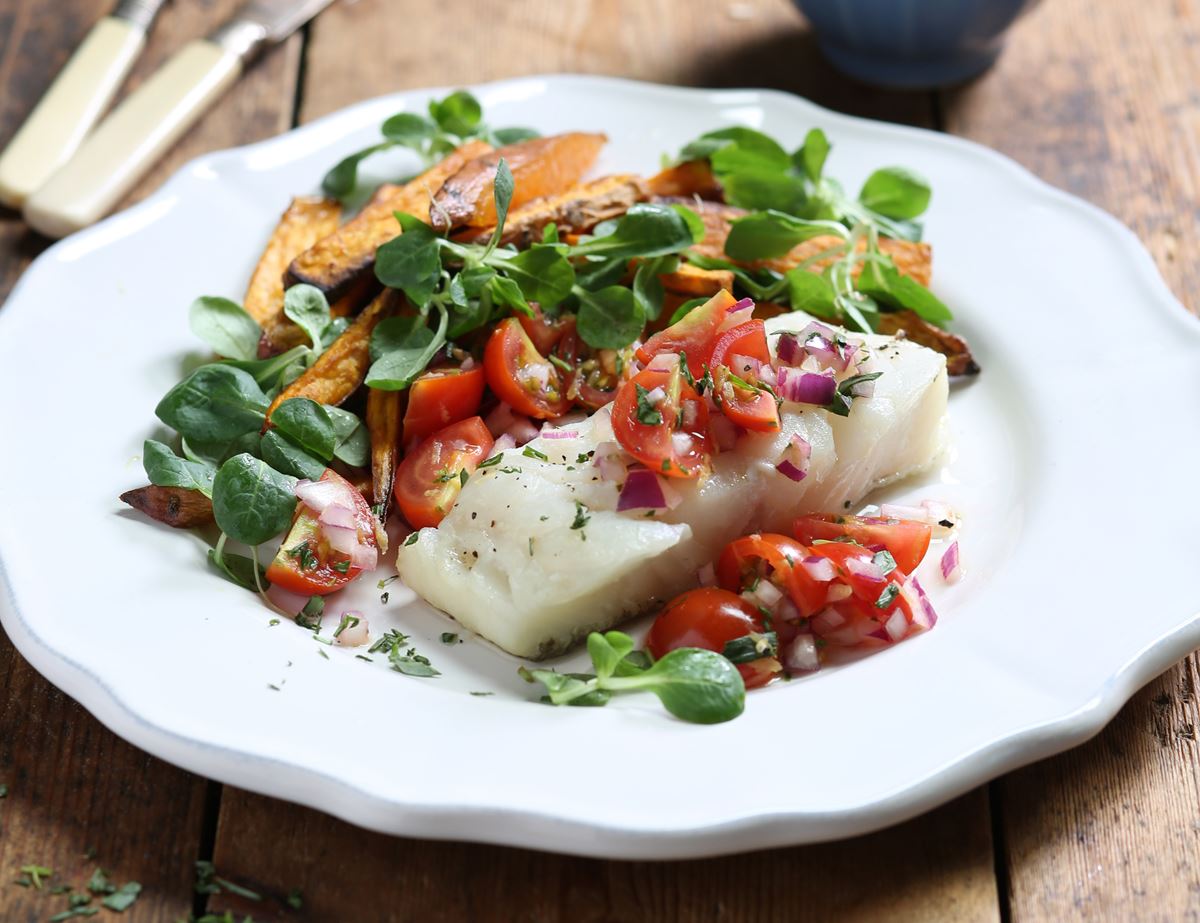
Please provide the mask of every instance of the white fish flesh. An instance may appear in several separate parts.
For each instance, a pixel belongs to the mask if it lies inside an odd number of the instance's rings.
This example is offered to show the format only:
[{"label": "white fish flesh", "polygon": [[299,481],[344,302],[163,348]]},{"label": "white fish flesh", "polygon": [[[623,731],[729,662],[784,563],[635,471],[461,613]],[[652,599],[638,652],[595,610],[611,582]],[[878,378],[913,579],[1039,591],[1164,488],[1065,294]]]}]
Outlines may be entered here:
[{"label": "white fish flesh", "polygon": [[[401,579],[421,597],[512,654],[536,660],[563,652],[594,630],[603,630],[651,608],[696,585],[697,570],[715,558],[730,540],[753,531],[789,532],[795,515],[840,511],[861,501],[872,489],[929,467],[941,452],[948,389],[944,356],[911,342],[868,335],[869,369],[882,371],[871,397],[856,399],[848,418],[809,405],[785,402],[781,410],[781,433],[742,435],[734,449],[716,454],[711,475],[701,482],[669,479],[679,503],[648,518],[645,510],[616,513],[620,482],[605,478],[588,453],[615,446],[608,407],[563,430],[570,438],[536,438],[528,447],[547,456],[546,462],[511,448],[497,464],[472,474],[452,510],[437,528],[422,528],[416,542],[399,547],[397,565]],[[775,469],[795,433],[812,445],[807,476],[796,483]],[[811,318],[797,312],[767,320],[768,334],[801,330]]]}]

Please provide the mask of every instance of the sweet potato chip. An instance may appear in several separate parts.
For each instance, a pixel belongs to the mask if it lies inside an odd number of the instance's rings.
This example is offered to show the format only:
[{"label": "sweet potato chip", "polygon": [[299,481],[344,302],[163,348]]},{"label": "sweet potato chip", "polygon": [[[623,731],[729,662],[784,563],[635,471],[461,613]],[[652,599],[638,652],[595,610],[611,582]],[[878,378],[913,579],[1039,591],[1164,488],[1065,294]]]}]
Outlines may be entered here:
[{"label": "sweet potato chip", "polygon": [[664,170],[645,180],[654,196],[709,199],[719,198],[722,194],[722,187],[713,174],[707,160],[697,160],[684,162]]},{"label": "sweet potato chip", "polygon": [[[262,338],[259,345],[259,357],[264,358],[284,352],[298,345],[308,345],[310,341],[308,333],[282,314],[275,322],[264,325]],[[354,280],[342,295],[330,304],[330,313],[332,318],[355,316],[377,293],[380,286],[372,274],[364,273]]]},{"label": "sweet potato chip", "polygon": [[425,221],[429,220],[431,200],[446,181],[475,159],[491,151],[492,147],[481,141],[470,141],[458,148],[436,165],[402,186],[386,184],[378,188],[371,199],[354,218],[295,258],[287,269],[290,282],[306,282],[319,288],[331,298],[341,295],[357,276],[372,267],[377,248],[399,234],[400,230],[393,213],[399,211],[413,214]]},{"label": "sweet potato chip", "polygon": [[982,370],[971,354],[967,341],[959,336],[927,322],[910,309],[882,312],[877,323],[878,332],[905,338],[947,356],[947,374],[954,376],[977,374]]},{"label": "sweet potato chip", "polygon": [[714,270],[704,269],[683,261],[675,272],[662,274],[658,276],[665,290],[691,298],[696,297],[710,297],[722,289],[732,292],[734,280],[733,272],[729,270]]},{"label": "sweet potato chip", "polygon": [[386,523],[387,515],[391,502],[393,478],[397,464],[401,426],[403,392],[369,389],[367,398],[366,423],[370,435],[372,487],[371,502],[378,514],[380,521]]},{"label": "sweet potato chip", "polygon": [[293,199],[276,226],[252,275],[243,302],[244,309],[264,328],[283,319],[284,274],[291,261],[337,229],[341,214],[341,205],[335,200],[317,197],[298,197]]},{"label": "sweet potato chip", "polygon": [[399,299],[398,292],[386,288],[372,302],[308,369],[280,393],[269,407],[264,430],[270,426],[270,416],[283,401],[298,397],[305,397],[322,404],[336,406],[341,404],[363,383],[370,366],[369,347],[372,333],[380,320],[389,315]]},{"label": "sweet potato chip", "polygon": [[149,517],[174,528],[190,528],[212,524],[214,520],[212,501],[199,491],[185,488],[149,485],[120,494],[121,500]]},{"label": "sweet potato chip", "polygon": [[[558,195],[537,199],[511,211],[507,217],[501,242],[525,248],[541,240],[542,230],[553,222],[564,239],[592,230],[601,221],[621,216],[633,205],[648,198],[649,192],[643,180],[633,175],[615,175],[577,184]],[[493,232],[492,226],[482,229],[472,229],[459,236],[468,241],[486,241]]]},{"label": "sweet potato chip", "polygon": [[505,159],[514,177],[514,190],[509,208],[515,210],[536,199],[559,195],[574,185],[591,166],[606,140],[603,134],[574,132],[559,135],[530,139],[500,148],[469,163],[448,179],[436,194],[431,212],[434,227],[444,232],[463,227],[486,228],[496,225],[497,217],[494,200],[494,183],[499,161]]}]

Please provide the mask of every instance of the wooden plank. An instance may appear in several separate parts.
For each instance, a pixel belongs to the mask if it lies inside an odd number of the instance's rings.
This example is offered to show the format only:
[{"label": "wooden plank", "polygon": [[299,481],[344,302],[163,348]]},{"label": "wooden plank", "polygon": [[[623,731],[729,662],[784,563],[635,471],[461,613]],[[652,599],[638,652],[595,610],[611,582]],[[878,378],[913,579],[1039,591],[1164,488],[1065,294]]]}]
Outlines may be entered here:
[{"label": "wooden plank", "polygon": [[518,849],[394,838],[366,832],[308,808],[290,806],[226,786],[214,860],[220,874],[262,893],[264,901],[250,902],[225,894],[211,898],[209,908],[251,914],[258,921],[296,919],[283,904],[294,888],[301,892],[305,918],[315,920],[440,921],[597,921],[706,923],[710,921],[921,921],[987,921],[998,920],[985,796],[981,789],[927,815],[887,831],[842,842],[691,862],[641,863],[592,860]]},{"label": "wooden plank", "polygon": [[[296,887],[304,893],[305,913],[310,919],[531,920],[749,920],[794,919],[994,920],[997,909],[986,798],[982,789],[926,817],[887,832],[838,844],[699,862],[662,864],[602,862],[488,846],[396,839],[364,832],[318,813],[226,787],[213,858],[222,874],[265,893],[265,905],[221,894],[209,907],[253,914],[255,919],[288,918],[281,902]],[[397,6],[364,0],[331,8],[312,27],[301,112],[306,120],[364,98],[402,87],[469,83],[519,74],[560,70],[616,73],[676,83],[776,83],[844,108],[922,123],[932,121],[929,95],[874,96],[834,78],[813,54],[792,55],[764,69],[762,54],[782,54],[803,29],[792,7],[781,0],[740,4],[734,17],[723,2],[616,4],[597,2],[478,3],[471,7],[474,23],[461,22],[467,8],[424,0]],[[722,68],[706,72],[701,62],[722,59]],[[402,27],[404,41],[380,23]]]},{"label": "wooden plank", "polygon": [[[121,882],[136,878],[144,887],[143,897],[121,918],[132,923],[187,918],[193,907],[193,863],[200,849],[207,782],[146,755],[118,739],[81,708],[34,672],[0,631],[0,782],[9,790],[0,804],[0,915],[5,921],[44,920],[67,908],[67,897],[11,884],[21,866],[36,863],[56,870],[47,887],[65,883],[81,888],[98,863]],[[111,0],[62,0],[48,16],[22,0],[0,0],[0,146],[6,142],[93,22],[112,7]],[[130,198],[131,202],[145,195],[180,164],[204,151],[267,137],[290,125],[299,61],[299,36],[255,67],[168,156]],[[203,34],[238,5],[237,0],[216,0],[202,4],[172,4],[164,11],[130,82],[134,86],[186,40]],[[0,210],[0,300],[5,296],[25,267],[47,244],[26,230],[15,213]],[[94,847],[94,859],[84,857]]]},{"label": "wooden plank", "polygon": [[360,0],[331,7],[312,27],[301,113],[305,121],[365,98],[405,88],[465,84],[538,73],[568,72],[614,74],[641,80],[700,86],[774,87],[798,93],[831,108],[915,124],[931,123],[929,94],[869,91],[839,75],[822,59],[802,18],[788,0],[711,0],[614,3],[609,0],[524,0],[483,0],[469,5],[447,4],[442,0],[412,0],[401,5],[380,0]]},{"label": "wooden plank", "polygon": [[[944,98],[946,129],[982,141],[1016,158],[1042,177],[1100,205],[1130,225],[1148,245],[1169,284],[1191,310],[1200,310],[1200,264],[1189,253],[1200,231],[1200,148],[1197,144],[1200,28],[1194,4],[1152,0],[1139,4],[1136,15],[1122,5],[1060,0],[1043,5],[1015,29],[1009,49],[990,75]],[[1140,692],[1097,739],[1074,751],[1014,773],[996,783],[997,822],[1009,881],[1007,898],[1013,920],[1179,920],[1200,915],[1200,779],[1197,772],[1197,664],[1194,655]]]}]

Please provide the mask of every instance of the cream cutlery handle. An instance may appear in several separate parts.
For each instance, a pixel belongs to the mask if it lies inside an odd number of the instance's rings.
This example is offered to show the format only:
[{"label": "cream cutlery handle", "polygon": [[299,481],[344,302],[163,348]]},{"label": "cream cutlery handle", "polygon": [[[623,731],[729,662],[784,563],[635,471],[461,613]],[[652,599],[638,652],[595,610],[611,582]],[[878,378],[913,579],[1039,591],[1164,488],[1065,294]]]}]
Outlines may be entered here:
[{"label": "cream cutlery handle", "polygon": [[69,159],[111,100],[145,43],[145,30],[140,25],[112,16],[102,19],[94,26],[0,157],[0,203],[18,208],[56,168]]},{"label": "cream cutlery handle", "polygon": [[241,74],[242,56],[207,39],[191,41],[112,112],[89,138],[84,141],[73,157],[26,200],[24,218],[33,228],[51,237],[61,237],[94,223],[115,206],[145,172]]}]

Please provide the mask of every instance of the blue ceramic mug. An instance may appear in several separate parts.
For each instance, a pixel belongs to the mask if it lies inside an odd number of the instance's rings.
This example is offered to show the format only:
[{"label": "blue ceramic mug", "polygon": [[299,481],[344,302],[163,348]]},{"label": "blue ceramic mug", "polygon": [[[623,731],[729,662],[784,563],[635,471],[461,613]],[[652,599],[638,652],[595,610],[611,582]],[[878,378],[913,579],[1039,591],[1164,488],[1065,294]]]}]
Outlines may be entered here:
[{"label": "blue ceramic mug", "polygon": [[900,88],[925,88],[960,82],[980,73],[993,63],[1002,49],[1004,33],[1019,15],[1034,5],[1038,0],[793,0],[814,26],[821,49],[837,68],[858,80]]}]

